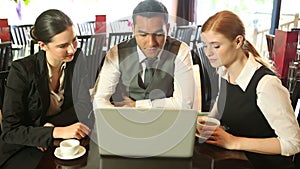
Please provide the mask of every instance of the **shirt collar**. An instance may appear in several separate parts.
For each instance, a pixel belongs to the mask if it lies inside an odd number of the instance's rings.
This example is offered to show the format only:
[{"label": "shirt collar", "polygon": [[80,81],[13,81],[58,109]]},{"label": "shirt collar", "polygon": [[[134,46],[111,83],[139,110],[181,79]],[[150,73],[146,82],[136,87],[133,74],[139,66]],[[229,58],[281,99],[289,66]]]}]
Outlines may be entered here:
[{"label": "shirt collar", "polygon": [[[49,64],[47,61],[47,65],[49,77],[51,80],[52,74],[53,74]],[[66,62],[64,62],[61,67],[60,69],[61,73],[65,68],[66,66]]]},{"label": "shirt collar", "polygon": [[[255,59],[252,55],[250,55],[244,67],[238,77],[234,83],[235,84],[239,86],[243,91],[245,91],[251,80],[253,76],[257,69],[259,69],[262,65],[258,62]],[[220,76],[228,81],[228,74],[227,69],[223,66],[218,69],[218,73]]]}]

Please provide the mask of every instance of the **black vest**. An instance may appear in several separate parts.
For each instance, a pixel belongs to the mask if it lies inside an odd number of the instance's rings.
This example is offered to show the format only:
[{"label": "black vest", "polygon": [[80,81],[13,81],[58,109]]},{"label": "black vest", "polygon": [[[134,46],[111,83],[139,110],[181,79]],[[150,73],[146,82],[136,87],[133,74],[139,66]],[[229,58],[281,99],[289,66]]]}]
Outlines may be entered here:
[{"label": "black vest", "polygon": [[[263,114],[257,105],[257,99],[256,90],[259,80],[265,75],[276,75],[270,70],[266,66],[261,66],[255,73],[247,87],[245,92],[237,85],[230,84],[224,79],[221,80],[221,88],[220,95],[218,101],[218,110],[221,115],[220,123],[228,128],[227,132],[237,136],[257,138],[262,138],[277,137],[274,130],[270,126]],[[287,157],[279,155],[268,155],[246,152],[246,155],[255,169],[292,169],[293,167],[292,157]]]},{"label": "black vest", "polygon": [[272,137],[276,136],[274,130],[270,126],[266,119],[257,105],[256,99],[257,101],[256,88],[258,83],[263,76],[268,74],[271,75],[275,75],[273,72],[264,66],[256,71],[245,91],[245,92],[237,85],[230,84],[224,79],[221,80],[221,90],[220,95],[218,101],[218,110],[221,115],[221,123],[228,128],[228,132],[234,135],[239,136],[252,137],[259,138]]},{"label": "black vest", "polygon": [[143,82],[140,75],[140,68],[139,57],[137,51],[137,46],[135,38],[128,41],[123,42],[118,45],[119,65],[119,69],[121,73],[120,79],[115,92],[112,97],[112,101],[119,101],[123,100],[122,95],[130,96],[129,97],[134,100],[151,99],[151,100],[172,97],[174,89],[173,87],[174,67],[174,62],[178,52],[181,42],[178,41],[172,38],[168,37],[165,44],[164,49],[160,57],[159,62],[157,68],[154,73],[153,78],[150,84],[147,88],[144,87]]}]

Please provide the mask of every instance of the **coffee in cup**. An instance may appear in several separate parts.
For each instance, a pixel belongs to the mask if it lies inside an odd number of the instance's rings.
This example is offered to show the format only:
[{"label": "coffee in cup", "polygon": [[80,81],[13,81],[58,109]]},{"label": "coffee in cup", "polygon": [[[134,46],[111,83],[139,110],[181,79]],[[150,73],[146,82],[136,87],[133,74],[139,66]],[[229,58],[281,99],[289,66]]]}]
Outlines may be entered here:
[{"label": "coffee in cup", "polygon": [[65,156],[72,156],[76,154],[79,150],[80,144],[79,140],[73,139],[68,139],[66,140],[62,140],[64,141],[60,142],[60,150],[62,155]]}]

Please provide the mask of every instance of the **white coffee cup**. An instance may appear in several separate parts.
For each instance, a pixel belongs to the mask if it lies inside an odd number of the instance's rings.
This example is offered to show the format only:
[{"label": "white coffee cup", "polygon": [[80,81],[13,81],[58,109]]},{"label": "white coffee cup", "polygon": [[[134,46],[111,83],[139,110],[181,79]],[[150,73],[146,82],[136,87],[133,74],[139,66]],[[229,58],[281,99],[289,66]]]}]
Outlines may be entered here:
[{"label": "white coffee cup", "polygon": [[79,140],[73,139],[68,139],[66,140],[62,140],[64,141],[60,142],[60,150],[62,155],[65,156],[72,156],[76,154],[79,150],[80,144]]},{"label": "white coffee cup", "polygon": [[197,132],[200,134],[197,136],[203,139],[208,139],[211,135],[216,129],[216,128],[220,126],[220,121],[217,119],[212,117],[204,116],[198,116],[197,121]]}]

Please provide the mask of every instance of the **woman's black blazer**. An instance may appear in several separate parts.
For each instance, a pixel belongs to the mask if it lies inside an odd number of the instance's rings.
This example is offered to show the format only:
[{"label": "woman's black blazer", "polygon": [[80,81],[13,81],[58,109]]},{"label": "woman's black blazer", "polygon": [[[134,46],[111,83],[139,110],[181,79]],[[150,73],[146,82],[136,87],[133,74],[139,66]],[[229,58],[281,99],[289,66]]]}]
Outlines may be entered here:
[{"label": "woman's black blazer", "polygon": [[48,71],[46,61],[45,52],[41,51],[35,54],[16,61],[12,62],[6,84],[3,108],[3,132],[0,141],[0,167],[9,158],[26,146],[39,147],[46,147],[52,144],[52,135],[53,127],[42,127],[47,122],[51,122],[58,126],[66,126],[78,121],[78,120],[85,123],[89,126],[93,126],[93,120],[88,117],[92,109],[88,89],[92,87],[86,70],[87,66],[85,61],[81,54],[80,49],[78,49],[75,54],[74,59],[66,64],[65,70],[64,89],[64,101],[61,113],[51,118],[51,121],[46,115],[50,101],[50,97]]}]

